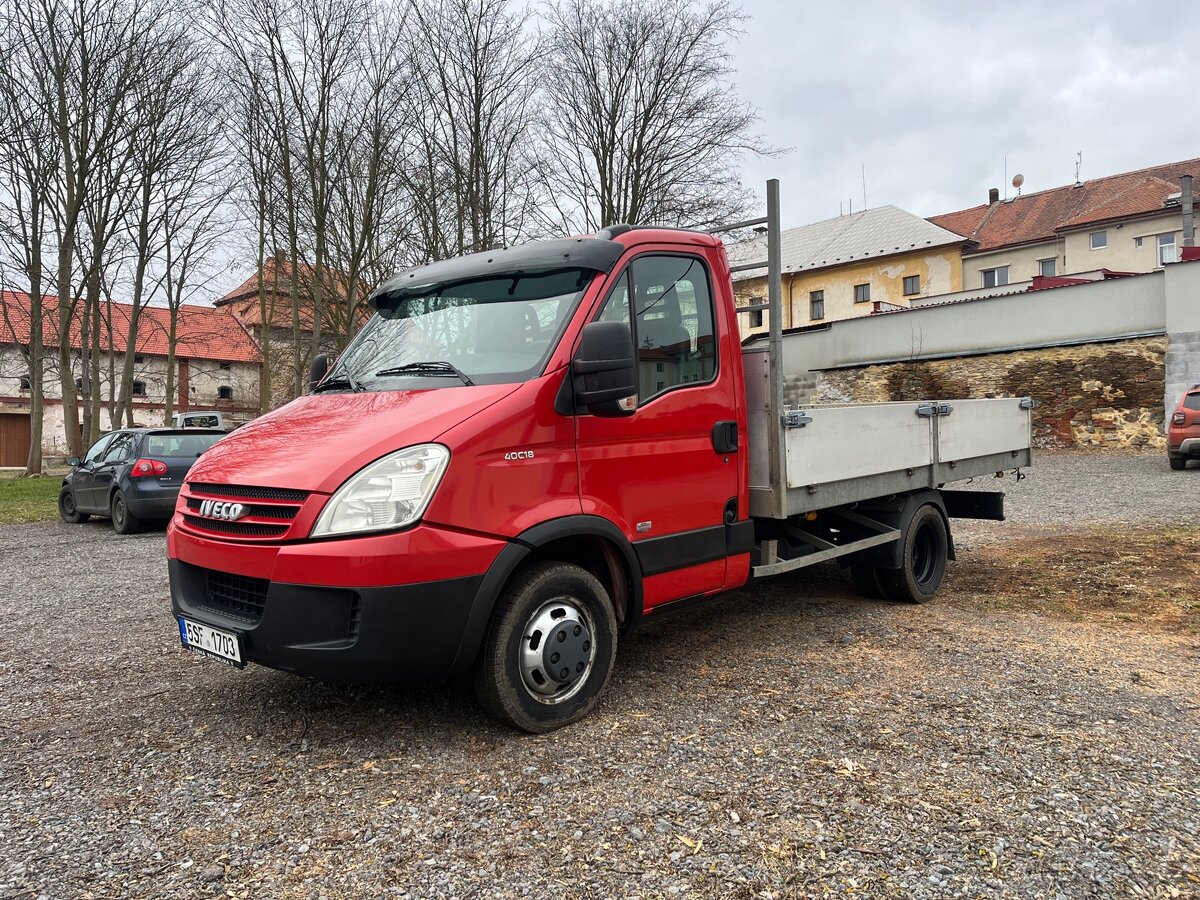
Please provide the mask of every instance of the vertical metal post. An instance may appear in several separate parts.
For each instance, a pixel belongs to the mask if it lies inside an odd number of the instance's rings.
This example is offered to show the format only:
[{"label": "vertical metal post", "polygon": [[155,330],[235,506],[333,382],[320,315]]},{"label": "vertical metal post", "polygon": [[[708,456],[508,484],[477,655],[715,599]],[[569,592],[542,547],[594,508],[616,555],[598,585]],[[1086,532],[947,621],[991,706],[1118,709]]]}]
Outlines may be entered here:
[{"label": "vertical metal post", "polygon": [[769,354],[770,377],[768,447],[774,507],[777,517],[785,518],[787,509],[787,485],[783,419],[784,396],[783,389],[782,339],[781,243],[779,184],[778,178],[767,181],[767,215]]}]

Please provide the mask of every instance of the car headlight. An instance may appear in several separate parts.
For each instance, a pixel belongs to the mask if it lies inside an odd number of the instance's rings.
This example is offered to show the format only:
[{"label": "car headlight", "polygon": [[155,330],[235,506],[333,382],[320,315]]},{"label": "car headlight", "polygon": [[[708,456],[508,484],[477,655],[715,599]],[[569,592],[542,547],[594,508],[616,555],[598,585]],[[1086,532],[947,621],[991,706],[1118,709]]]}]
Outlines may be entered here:
[{"label": "car headlight", "polygon": [[438,444],[425,444],[405,448],[385,456],[365,467],[347,480],[331,497],[318,518],[310,536],[317,537],[400,528],[416,522],[425,511],[448,465],[450,454],[448,449]]}]

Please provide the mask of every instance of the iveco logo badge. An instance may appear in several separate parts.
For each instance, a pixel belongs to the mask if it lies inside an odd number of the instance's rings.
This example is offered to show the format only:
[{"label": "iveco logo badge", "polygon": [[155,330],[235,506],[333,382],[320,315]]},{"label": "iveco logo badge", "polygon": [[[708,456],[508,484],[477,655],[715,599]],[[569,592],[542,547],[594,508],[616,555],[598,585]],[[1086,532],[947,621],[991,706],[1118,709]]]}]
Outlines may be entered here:
[{"label": "iveco logo badge", "polygon": [[243,504],[210,500],[203,500],[200,505],[199,512],[201,516],[228,521],[235,521],[246,515],[247,511]]}]

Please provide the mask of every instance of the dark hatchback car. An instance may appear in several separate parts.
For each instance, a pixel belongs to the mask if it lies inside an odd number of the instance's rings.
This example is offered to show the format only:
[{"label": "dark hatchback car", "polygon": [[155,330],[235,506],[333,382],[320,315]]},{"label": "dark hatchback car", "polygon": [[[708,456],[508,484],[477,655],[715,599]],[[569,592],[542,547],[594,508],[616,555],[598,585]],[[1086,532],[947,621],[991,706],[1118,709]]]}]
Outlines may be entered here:
[{"label": "dark hatchback car", "polygon": [[74,456],[67,461],[74,470],[64,478],[59,498],[59,513],[63,521],[74,524],[85,521],[93,515],[110,517],[115,532],[122,534],[137,532],[147,520],[166,520],[171,517],[183,479],[199,456],[226,434],[215,429],[135,428],[115,431],[102,436],[87,452],[82,460]]}]

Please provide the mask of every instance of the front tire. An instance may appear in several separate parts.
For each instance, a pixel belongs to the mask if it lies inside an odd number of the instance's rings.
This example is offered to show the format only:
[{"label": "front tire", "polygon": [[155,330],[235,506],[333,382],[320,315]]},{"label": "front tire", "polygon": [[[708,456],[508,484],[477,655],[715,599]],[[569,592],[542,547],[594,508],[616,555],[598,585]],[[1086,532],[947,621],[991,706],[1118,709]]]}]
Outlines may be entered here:
[{"label": "front tire", "polygon": [[539,563],[518,575],[504,593],[491,620],[474,673],[475,689],[480,702],[491,716],[513,727],[531,733],[544,733],[582,719],[594,708],[610,676],[615,658],[617,626],[614,610],[606,589],[593,575],[578,566],[560,563]]},{"label": "front tire", "polygon": [[948,531],[940,510],[932,504],[926,504],[916,510],[903,536],[902,567],[895,570],[878,569],[879,580],[889,599],[902,602],[925,603],[933,598],[945,574],[949,547]]},{"label": "front tire", "polygon": [[61,520],[69,524],[77,524],[85,522],[90,518],[89,514],[81,512],[77,509],[73,491],[70,487],[63,487],[58,498],[58,509]]},{"label": "front tire", "polygon": [[123,493],[118,490],[113,494],[110,507],[111,520],[114,531],[119,534],[124,535],[136,533],[141,530],[143,524],[141,519],[129,511]]}]

